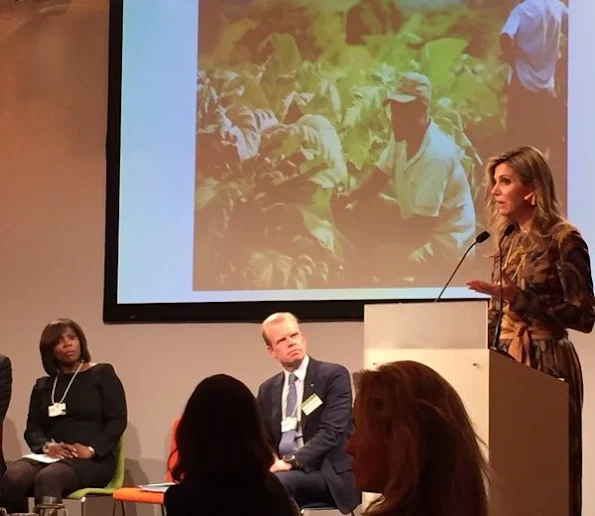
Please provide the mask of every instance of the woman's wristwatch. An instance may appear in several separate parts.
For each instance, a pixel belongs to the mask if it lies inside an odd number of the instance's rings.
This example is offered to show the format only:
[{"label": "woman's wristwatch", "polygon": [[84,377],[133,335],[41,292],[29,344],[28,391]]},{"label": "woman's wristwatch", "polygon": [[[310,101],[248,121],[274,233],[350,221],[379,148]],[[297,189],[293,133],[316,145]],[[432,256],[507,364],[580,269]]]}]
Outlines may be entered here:
[{"label": "woman's wristwatch", "polygon": [[43,445],[42,450],[42,452],[46,455],[49,450],[49,449],[51,442],[47,442]]},{"label": "woman's wristwatch", "polygon": [[93,457],[97,454],[96,453],[93,447],[89,446],[87,446],[87,447],[92,454],[92,458]]}]

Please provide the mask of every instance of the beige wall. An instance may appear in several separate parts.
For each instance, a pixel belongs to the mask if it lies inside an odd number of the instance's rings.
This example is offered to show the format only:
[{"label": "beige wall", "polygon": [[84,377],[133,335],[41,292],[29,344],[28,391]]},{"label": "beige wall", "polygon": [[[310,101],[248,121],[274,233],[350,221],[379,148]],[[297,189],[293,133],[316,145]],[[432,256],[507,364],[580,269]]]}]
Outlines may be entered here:
[{"label": "beige wall", "polygon": [[[163,474],[169,425],[198,381],[206,375],[225,371],[245,381],[253,389],[277,368],[265,353],[256,324],[202,324],[106,326],[101,321],[103,279],[105,175],[104,146],[107,74],[107,0],[78,0],[66,15],[27,18],[36,3],[5,4],[14,16],[0,16],[0,269],[1,273],[0,310],[2,315],[0,351],[12,357],[15,372],[14,393],[5,430],[6,458],[13,460],[26,450],[22,437],[32,381],[42,373],[36,345],[44,323],[57,316],[73,317],[85,328],[94,360],[112,362],[125,384],[129,405],[129,430],[127,434],[128,471],[132,482],[159,481]],[[361,365],[363,349],[363,329],[360,323],[306,324],[312,352],[318,358],[341,362],[353,370]],[[585,514],[595,514],[595,461],[593,401],[595,390],[595,353],[593,336],[576,336],[586,378],[585,421]]]}]

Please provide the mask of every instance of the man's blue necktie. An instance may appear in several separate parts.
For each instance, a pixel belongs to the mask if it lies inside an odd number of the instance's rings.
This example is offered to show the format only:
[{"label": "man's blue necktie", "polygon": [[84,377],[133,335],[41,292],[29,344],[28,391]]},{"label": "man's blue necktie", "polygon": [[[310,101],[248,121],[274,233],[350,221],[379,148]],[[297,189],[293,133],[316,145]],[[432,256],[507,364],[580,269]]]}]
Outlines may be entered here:
[{"label": "man's blue necktie", "polygon": [[[285,415],[286,418],[293,417],[297,417],[296,407],[297,403],[296,378],[296,374],[291,373],[288,378],[288,388]],[[295,450],[296,427],[294,429],[283,432],[279,446],[279,452],[280,456],[292,454]]]}]

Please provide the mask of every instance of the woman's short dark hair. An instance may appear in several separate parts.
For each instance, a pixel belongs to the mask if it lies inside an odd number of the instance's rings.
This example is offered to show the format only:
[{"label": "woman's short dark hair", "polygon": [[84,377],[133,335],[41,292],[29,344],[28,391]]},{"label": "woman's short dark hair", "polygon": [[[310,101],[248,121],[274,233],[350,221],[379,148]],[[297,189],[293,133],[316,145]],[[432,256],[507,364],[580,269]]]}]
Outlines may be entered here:
[{"label": "woman's short dark hair", "polygon": [[268,443],[261,414],[253,394],[241,381],[224,374],[218,374],[205,379],[198,384],[187,403],[178,425],[175,436],[176,450],[178,455],[177,463],[172,472],[173,478],[178,481],[219,482],[232,477],[260,476],[265,477],[273,461],[273,453]]},{"label": "woman's short dark hair", "polygon": [[56,376],[59,372],[58,364],[54,356],[53,350],[60,340],[66,331],[71,330],[75,333],[80,343],[81,357],[81,361],[90,362],[91,359],[87,344],[87,340],[81,327],[71,319],[61,318],[53,321],[46,325],[41,335],[40,342],[40,351],[43,367],[49,376]]}]

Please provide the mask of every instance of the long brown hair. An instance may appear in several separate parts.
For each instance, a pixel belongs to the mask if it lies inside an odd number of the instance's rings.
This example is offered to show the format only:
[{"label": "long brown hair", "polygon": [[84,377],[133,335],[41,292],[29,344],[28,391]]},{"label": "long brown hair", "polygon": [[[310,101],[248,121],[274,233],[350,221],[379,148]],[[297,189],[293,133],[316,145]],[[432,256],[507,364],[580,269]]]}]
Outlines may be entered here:
[{"label": "long brown hair", "polygon": [[495,245],[499,242],[506,227],[513,221],[507,217],[500,215],[496,202],[491,192],[495,182],[495,170],[499,165],[506,164],[518,174],[523,184],[528,185],[533,184],[536,192],[536,205],[530,232],[534,240],[538,241],[542,238],[550,236],[554,227],[561,223],[567,223],[566,219],[562,216],[559,202],[556,194],[552,172],[543,154],[536,148],[529,146],[522,146],[490,159],[486,167],[487,180],[486,201],[490,227]]},{"label": "long brown hair", "polygon": [[487,466],[476,435],[462,401],[452,386],[433,369],[414,361],[402,361],[382,365],[375,371],[363,371],[356,379],[358,409],[356,423],[359,432],[378,441],[385,453],[388,475],[381,497],[374,501],[364,513],[369,516],[487,516]]}]

